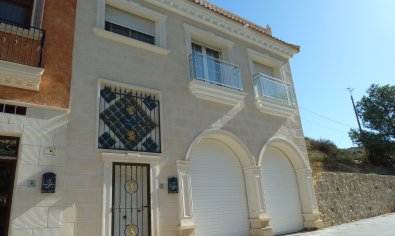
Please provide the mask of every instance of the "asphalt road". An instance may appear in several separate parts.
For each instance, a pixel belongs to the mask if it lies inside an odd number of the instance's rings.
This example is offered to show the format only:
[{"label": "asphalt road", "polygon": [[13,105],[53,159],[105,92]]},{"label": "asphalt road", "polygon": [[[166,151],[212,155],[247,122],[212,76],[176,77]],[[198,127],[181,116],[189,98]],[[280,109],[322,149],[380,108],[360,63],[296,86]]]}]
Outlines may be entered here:
[{"label": "asphalt road", "polygon": [[362,220],[344,224],[320,230],[309,232],[290,234],[287,236],[350,236],[395,236],[395,213],[390,213],[392,214],[388,214]]}]

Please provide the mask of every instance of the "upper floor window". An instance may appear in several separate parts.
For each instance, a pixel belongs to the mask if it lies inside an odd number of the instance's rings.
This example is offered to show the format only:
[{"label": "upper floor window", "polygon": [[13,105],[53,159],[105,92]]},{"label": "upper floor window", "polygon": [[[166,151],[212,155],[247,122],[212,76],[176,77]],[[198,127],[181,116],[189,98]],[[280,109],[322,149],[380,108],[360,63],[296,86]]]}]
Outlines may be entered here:
[{"label": "upper floor window", "polygon": [[170,51],[166,47],[166,31],[165,29],[167,16],[145,7],[133,1],[115,0],[98,0],[98,13],[96,25],[93,30],[94,33],[99,36],[113,41],[145,50],[163,55],[167,55]]},{"label": "upper floor window", "polygon": [[[45,0],[0,0],[0,22],[5,24],[12,25],[25,28],[35,27],[36,28],[41,28],[43,16]],[[0,30],[4,30],[4,28],[0,26]]]},{"label": "upper floor window", "polygon": [[105,30],[121,35],[141,41],[150,44],[155,45],[155,22],[136,15],[127,13],[109,6],[106,6],[105,26]]},{"label": "upper floor window", "polygon": [[19,26],[28,27],[30,27],[32,15],[33,5],[33,0],[0,0],[0,19],[5,22],[11,24],[15,24]]},{"label": "upper floor window", "polygon": [[193,72],[196,79],[201,80],[220,85],[223,84],[222,72],[221,57],[221,52],[217,50],[212,49],[208,47],[203,46],[196,43],[192,43],[192,59],[194,66]]},{"label": "upper floor window", "polygon": [[258,108],[260,108],[262,112],[273,114],[285,117],[289,117],[294,111],[295,102],[294,97],[295,97],[290,73],[287,62],[278,59],[268,54],[255,51],[251,49],[247,49],[247,53],[249,58],[250,68],[252,76],[256,101]]}]

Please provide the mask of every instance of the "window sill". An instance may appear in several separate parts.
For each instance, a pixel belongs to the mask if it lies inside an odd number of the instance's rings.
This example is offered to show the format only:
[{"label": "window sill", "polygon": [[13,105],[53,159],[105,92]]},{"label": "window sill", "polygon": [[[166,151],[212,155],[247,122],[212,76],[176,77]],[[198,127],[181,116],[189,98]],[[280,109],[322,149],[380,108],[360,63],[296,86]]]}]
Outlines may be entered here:
[{"label": "window sill", "polygon": [[241,101],[242,101],[246,94],[243,92],[228,88],[212,84],[197,80],[193,80],[189,82],[189,87],[193,95],[199,98],[233,106],[237,105]]},{"label": "window sill", "polygon": [[102,160],[105,162],[124,162],[145,163],[150,162],[154,163],[155,162],[159,162],[162,157],[162,153],[148,153],[132,152],[126,153],[112,152],[108,152],[108,150],[105,150],[99,149],[101,153]]},{"label": "window sill", "polygon": [[0,61],[0,85],[2,85],[19,88],[30,90],[39,91],[42,73],[43,74],[45,69],[41,68],[33,67],[5,61]]},{"label": "window sill", "polygon": [[95,27],[94,26],[93,31],[97,36],[105,38],[120,43],[135,47],[149,51],[155,53],[162,55],[168,55],[170,52],[170,50],[153,45],[140,41],[120,35],[110,32],[100,28]]},{"label": "window sill", "polygon": [[288,105],[280,102],[263,97],[257,97],[256,100],[256,104],[259,110],[263,113],[269,114],[285,118],[290,118],[296,112],[296,108],[293,106]]}]

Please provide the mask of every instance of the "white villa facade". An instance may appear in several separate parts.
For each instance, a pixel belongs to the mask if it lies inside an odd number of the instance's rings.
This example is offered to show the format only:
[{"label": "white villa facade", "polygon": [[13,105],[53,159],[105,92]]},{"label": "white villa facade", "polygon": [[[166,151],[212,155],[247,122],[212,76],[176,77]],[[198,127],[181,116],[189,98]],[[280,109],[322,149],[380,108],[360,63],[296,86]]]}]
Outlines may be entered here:
[{"label": "white villa facade", "polygon": [[[183,235],[210,236],[275,235],[322,227],[313,187],[311,170],[308,158],[295,95],[289,61],[299,51],[299,47],[282,41],[272,36],[269,27],[263,28],[202,0],[82,0],[77,2],[69,109],[62,111],[44,111],[34,107],[34,116],[21,119],[15,124],[10,124],[10,115],[0,127],[0,134],[12,135],[14,131],[3,131],[12,125],[19,130],[29,121],[35,128],[19,134],[22,145],[37,142],[37,153],[20,151],[16,170],[16,181],[10,225],[10,235],[87,236],[168,236]],[[49,171],[56,174],[56,193],[41,193],[42,174]],[[32,180],[37,180],[37,186],[30,185]]]}]

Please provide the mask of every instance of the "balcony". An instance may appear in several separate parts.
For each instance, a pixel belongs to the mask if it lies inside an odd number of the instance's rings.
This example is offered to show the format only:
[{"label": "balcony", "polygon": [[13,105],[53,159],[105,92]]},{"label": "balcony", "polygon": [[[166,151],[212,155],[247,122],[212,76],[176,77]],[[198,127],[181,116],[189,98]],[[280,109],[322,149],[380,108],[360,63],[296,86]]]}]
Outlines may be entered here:
[{"label": "balcony", "polygon": [[201,53],[192,53],[189,57],[189,64],[190,78],[189,87],[191,91],[196,97],[233,106],[237,104],[245,97],[245,93],[243,91],[243,87],[239,67],[228,62],[218,59],[200,54]]},{"label": "balcony", "polygon": [[294,114],[295,110],[294,94],[292,85],[278,79],[261,73],[255,74],[253,79],[256,102],[257,107],[259,108],[261,112],[283,117],[288,118]]},{"label": "balcony", "polygon": [[28,28],[19,25],[15,23],[0,19],[0,85],[10,86],[20,88],[38,91],[42,75],[44,71],[43,67],[43,50],[45,38],[45,31],[41,29],[32,27]]}]

